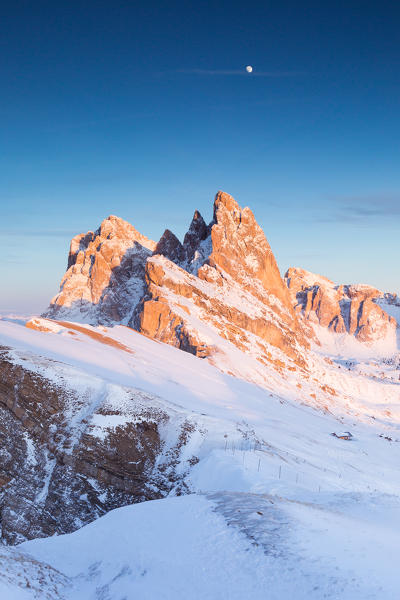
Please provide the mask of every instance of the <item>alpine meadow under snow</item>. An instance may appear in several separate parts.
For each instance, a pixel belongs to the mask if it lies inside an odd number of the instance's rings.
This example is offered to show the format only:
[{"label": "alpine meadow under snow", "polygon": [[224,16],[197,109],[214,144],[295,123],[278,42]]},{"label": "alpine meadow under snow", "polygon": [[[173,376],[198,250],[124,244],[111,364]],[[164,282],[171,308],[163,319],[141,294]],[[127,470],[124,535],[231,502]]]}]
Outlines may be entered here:
[{"label": "alpine meadow under snow", "polygon": [[400,542],[400,298],[365,285],[341,285],[299,268],[290,268],[282,279],[271,249],[250,208],[241,209],[231,196],[219,191],[215,199],[213,220],[207,225],[196,210],[183,244],[168,229],[157,244],[117,217],[105,219],[98,230],[80,234],[72,240],[67,269],[59,291],[42,316],[3,316],[0,320],[0,507],[1,532],[0,597],[8,600],[55,599],[75,600],[188,599],[385,599],[398,599],[397,552]]}]

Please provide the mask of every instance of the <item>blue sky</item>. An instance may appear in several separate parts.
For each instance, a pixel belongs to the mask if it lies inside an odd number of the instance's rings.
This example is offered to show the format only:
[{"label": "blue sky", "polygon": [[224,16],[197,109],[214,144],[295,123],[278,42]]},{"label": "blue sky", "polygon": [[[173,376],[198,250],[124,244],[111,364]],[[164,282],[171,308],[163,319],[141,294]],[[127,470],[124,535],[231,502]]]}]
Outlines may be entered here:
[{"label": "blue sky", "polygon": [[[182,237],[196,207],[210,220],[214,193],[220,188],[232,194],[242,206],[251,206],[276,255],[282,272],[290,265],[302,266],[341,282],[363,282],[400,293],[399,245],[400,213],[400,43],[398,33],[400,6],[393,2],[205,2],[199,3],[73,2],[16,2],[3,11],[0,27],[0,107],[1,277],[0,310],[42,310],[56,292],[66,264],[69,241],[74,234],[96,228],[108,214],[118,214],[154,240],[168,227]],[[247,63],[255,67],[252,75],[244,73]]]}]

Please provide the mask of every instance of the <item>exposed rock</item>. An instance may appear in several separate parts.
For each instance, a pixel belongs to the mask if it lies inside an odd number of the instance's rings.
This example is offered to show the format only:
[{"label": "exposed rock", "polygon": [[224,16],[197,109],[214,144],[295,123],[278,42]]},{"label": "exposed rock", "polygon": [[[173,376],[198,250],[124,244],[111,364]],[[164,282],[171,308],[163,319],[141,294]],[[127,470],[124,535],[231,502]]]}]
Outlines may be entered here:
[{"label": "exposed rock", "polygon": [[304,364],[304,349],[308,347],[308,339],[314,335],[306,321],[315,322],[337,333],[349,333],[365,343],[395,335],[396,321],[393,316],[400,308],[400,302],[395,295],[384,294],[372,287],[363,285],[336,285],[326,278],[309,273],[301,269],[289,269],[283,282],[274,256],[262,230],[248,207],[242,209],[230,195],[220,191],[215,197],[213,219],[208,226],[197,210],[182,244],[170,230],[166,230],[157,244],[142,235],[126,222],[113,216],[105,220],[97,231],[79,235],[72,239],[68,262],[68,269],[61,283],[60,293],[55,297],[44,316],[94,324],[125,324],[145,334],[203,357],[211,355],[228,340],[247,352],[259,352],[260,360],[272,360],[271,346],[298,364]]},{"label": "exposed rock", "polygon": [[210,227],[208,227],[200,213],[196,210],[189,228],[188,232],[185,234],[183,246],[185,251],[185,256],[188,263],[192,263],[195,258],[196,251],[198,251],[200,245],[210,234]]},{"label": "exposed rock", "polygon": [[389,336],[395,337],[397,324],[395,319],[386,312],[383,307],[390,297],[393,305],[395,301],[393,296],[384,294],[375,288],[365,285],[336,285],[328,279],[299,268],[290,268],[285,275],[285,281],[290,292],[295,310],[309,320],[338,333],[348,333],[355,336],[359,341],[369,343],[387,338]]},{"label": "exposed rock", "polygon": [[[280,302],[288,320],[296,330],[296,321],[286,287],[283,282],[274,256],[262,230],[256,221],[251,210],[247,207],[242,210],[234,199],[229,195],[223,192],[218,192],[214,204],[214,223],[211,228],[212,251],[208,261],[209,265],[217,270],[222,276],[226,273],[231,276],[233,280],[250,290],[252,294],[264,298],[265,292],[271,296],[271,303]],[[207,280],[208,269],[204,269],[198,276]]]},{"label": "exposed rock", "polygon": [[[62,281],[60,292],[53,300],[50,308],[44,316],[60,319],[85,321],[92,324],[127,324],[147,335],[203,357],[212,355],[222,344],[217,340],[228,340],[242,349],[258,353],[261,360],[271,360],[271,347],[299,364],[303,364],[303,349],[308,345],[291,304],[288,291],[281,277],[273,253],[250,208],[241,209],[234,199],[223,191],[215,196],[213,221],[207,226],[199,212],[195,212],[183,244],[167,228],[157,245],[140,234],[129,224],[115,217],[110,217],[103,222],[99,230],[77,236],[72,240],[67,272]],[[202,323],[211,328],[211,335],[205,335]]]},{"label": "exposed rock", "polygon": [[179,264],[181,262],[185,259],[185,252],[184,248],[178,239],[170,230],[166,229],[163,234],[156,246],[153,254],[159,254],[163,255],[170,260]]},{"label": "exposed rock", "polygon": [[127,324],[131,318],[132,314],[143,295],[144,289],[144,274],[145,262],[155,249],[156,243],[140,234],[132,225],[117,217],[111,216],[104,220],[97,231],[79,235],[72,239],[68,261],[68,269],[61,282],[60,291],[52,300],[44,316],[55,318],[66,318],[85,322],[110,324],[115,322]]},{"label": "exposed rock", "polygon": [[199,214],[195,214],[195,224],[190,226],[190,248],[194,250],[191,264],[185,263],[190,273],[170,261],[155,256],[148,260],[146,266],[146,279],[147,291],[140,316],[138,327],[142,333],[204,357],[223,347],[218,338],[228,340],[243,350],[258,353],[261,359],[271,360],[271,347],[299,364],[303,364],[302,351],[307,345],[291,304],[288,291],[281,277],[269,244],[249,208],[242,210],[231,196],[220,191],[215,198],[213,220],[208,229]]},{"label": "exposed rock", "polygon": [[[96,378],[88,380],[86,387],[78,393],[68,382],[85,381],[85,374],[61,364],[40,360],[33,371],[29,362],[22,357],[16,359],[4,347],[0,353],[0,523],[2,540],[8,543],[18,543],[24,540],[72,531],[112,509],[129,503],[158,498],[178,487],[184,474],[175,472],[181,447],[190,438],[184,418],[159,408],[156,399],[143,392],[105,384]],[[169,431],[167,443],[160,433],[160,427],[163,431],[172,418],[176,420]],[[40,370],[49,372],[59,383],[49,380]]]}]

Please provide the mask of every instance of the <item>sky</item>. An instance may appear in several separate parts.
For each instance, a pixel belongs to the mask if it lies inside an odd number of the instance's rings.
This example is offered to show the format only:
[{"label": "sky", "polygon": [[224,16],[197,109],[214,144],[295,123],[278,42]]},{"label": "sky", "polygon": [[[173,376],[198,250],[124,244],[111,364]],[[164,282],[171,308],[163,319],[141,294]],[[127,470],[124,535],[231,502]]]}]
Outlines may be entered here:
[{"label": "sky", "polygon": [[[166,227],[182,238],[196,208],[210,221],[214,194],[221,189],[233,195],[241,206],[251,206],[271,245],[283,274],[289,266],[299,266],[324,275],[339,283],[368,283],[386,291],[400,292],[400,38],[398,34],[400,4],[392,1],[280,2],[117,2],[89,1],[5,2],[0,21],[0,204],[0,311],[42,311],[57,291],[66,266],[70,237],[95,228],[111,213],[130,221],[140,232],[157,241]],[[246,73],[245,65],[253,65],[253,74]]]}]

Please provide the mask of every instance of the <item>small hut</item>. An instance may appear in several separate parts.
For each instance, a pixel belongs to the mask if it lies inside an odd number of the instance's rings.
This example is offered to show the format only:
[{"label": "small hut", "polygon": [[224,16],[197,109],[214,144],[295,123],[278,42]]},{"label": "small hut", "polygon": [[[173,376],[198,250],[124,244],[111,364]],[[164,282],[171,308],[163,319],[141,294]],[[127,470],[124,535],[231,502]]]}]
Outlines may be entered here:
[{"label": "small hut", "polygon": [[346,440],[350,440],[354,437],[353,436],[350,432],[346,431],[348,432],[337,433],[333,432],[331,435],[339,439]]}]

